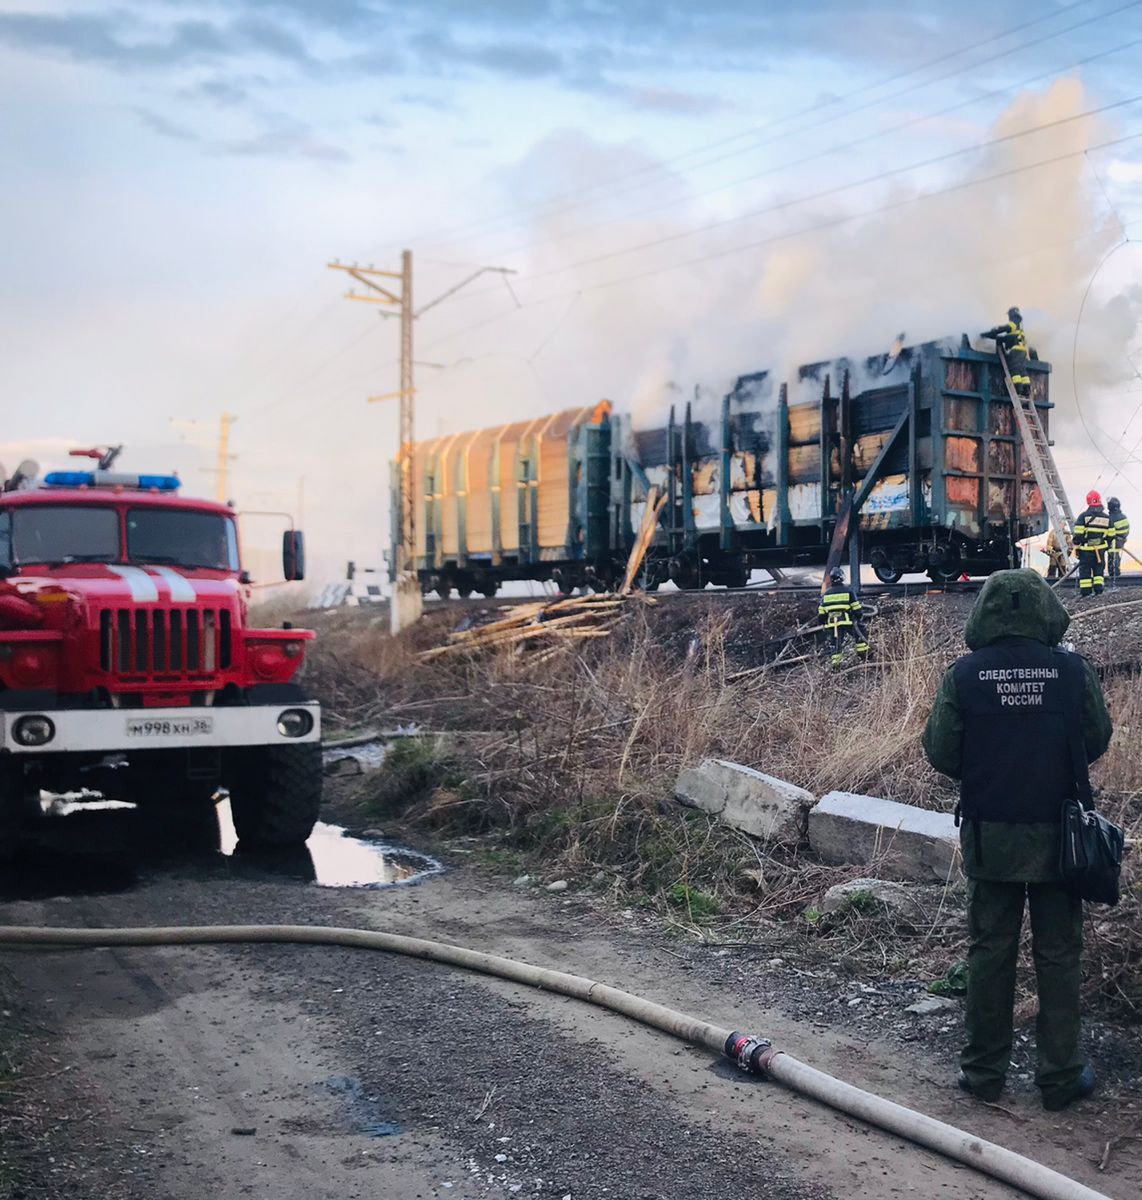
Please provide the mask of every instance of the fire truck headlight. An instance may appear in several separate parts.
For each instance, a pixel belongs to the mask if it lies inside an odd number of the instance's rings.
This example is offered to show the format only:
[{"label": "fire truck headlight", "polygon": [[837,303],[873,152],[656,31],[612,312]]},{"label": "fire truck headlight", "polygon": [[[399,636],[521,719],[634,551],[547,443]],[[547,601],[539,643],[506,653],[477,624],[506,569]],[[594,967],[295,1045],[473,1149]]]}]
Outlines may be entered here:
[{"label": "fire truck headlight", "polygon": [[278,732],[284,737],[291,738],[303,737],[313,729],[314,721],[311,713],[303,709],[286,709],[281,712],[277,721]]},{"label": "fire truck headlight", "polygon": [[255,673],[262,678],[273,678],[281,673],[286,663],[280,648],[273,644],[256,647],[251,654],[251,662]]},{"label": "fire truck headlight", "polygon": [[55,734],[55,725],[48,717],[41,715],[22,716],[13,726],[13,736],[16,742],[23,746],[32,747],[42,746],[51,741]]},{"label": "fire truck headlight", "polygon": [[11,672],[17,682],[28,687],[36,685],[44,679],[48,665],[47,661],[42,653],[32,650],[25,649],[17,652],[11,663]]}]

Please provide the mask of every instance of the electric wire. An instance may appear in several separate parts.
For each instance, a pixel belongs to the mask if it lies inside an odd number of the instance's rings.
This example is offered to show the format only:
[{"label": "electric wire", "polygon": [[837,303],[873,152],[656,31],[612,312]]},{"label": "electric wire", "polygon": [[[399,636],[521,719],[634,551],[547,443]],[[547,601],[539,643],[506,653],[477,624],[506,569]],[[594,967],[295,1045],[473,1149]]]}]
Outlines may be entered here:
[{"label": "electric wire", "polygon": [[[1095,439],[1084,413],[1079,393],[1077,374],[1077,356],[1078,342],[1085,308],[1094,285],[1104,267],[1123,247],[1134,244],[1130,238],[1125,237],[1107,250],[1095,267],[1084,290],[1075,321],[1072,348],[1072,385],[1076,411],[1084,430],[1092,445],[1103,459],[1113,470],[1116,466]],[[1117,473],[1112,479],[1117,478]]]},{"label": "electric wire", "polygon": [[[492,257],[504,257],[584,238],[604,228],[644,218],[790,169],[837,155],[850,153],[854,148],[987,101],[1136,47],[1142,44],[1140,37],[1067,64],[1037,74],[1010,85],[977,95],[929,113],[913,117],[899,123],[767,168],[700,191],[591,223],[571,233],[560,234],[489,252]],[[963,154],[979,147],[964,148]]]},{"label": "electric wire", "polygon": [[[615,185],[644,174],[661,172],[665,168],[762,132],[778,125],[848,101],[954,58],[1015,34],[1025,35],[1027,29],[1086,6],[1087,0],[1080,1],[1065,8],[1038,16],[964,47],[948,52],[917,66],[838,96],[825,99],[807,107],[731,136],[700,145],[656,164],[650,164],[605,180],[496,215],[429,237],[428,246],[448,244],[448,239],[467,235],[490,224],[499,224],[548,207],[562,199],[602,191],[611,196],[616,195]],[[1010,49],[934,79],[921,81],[906,89],[872,100],[861,106],[847,109],[810,129],[838,120],[875,105],[963,73],[1012,54]],[[1020,51],[1046,40],[1111,17],[1136,6],[1141,0],[1133,0],[1126,4],[1091,17],[1042,38],[1029,40],[1024,35]],[[799,128],[779,136],[794,136],[806,131]],[[745,153],[767,143],[763,142],[737,153]],[[699,162],[686,169],[704,166],[709,162]]]},{"label": "electric wire", "polygon": [[[934,79],[870,101],[851,109],[840,115],[847,117],[893,100],[934,83],[944,81],[968,70],[998,59],[1010,57],[1009,50]],[[766,139],[749,148],[695,164],[693,168],[706,168],[731,158],[793,136],[800,136],[832,123],[841,117],[832,117],[813,124],[786,131]],[[1020,53],[1042,41],[1057,37],[1104,18],[1100,16],[1081,22],[1064,30],[1025,42],[1020,48]],[[1138,6],[1142,0],[1130,0],[1130,2],[1104,15],[1109,16]],[[610,197],[624,194],[632,189],[612,189]],[[560,209],[545,216],[560,216],[570,209]]]},{"label": "electric wire", "polygon": [[1142,92],[1080,113],[1046,122],[1015,133],[1006,134],[972,146],[960,148],[869,175],[857,180],[843,183],[709,223],[697,229],[677,232],[585,258],[572,263],[523,276],[524,280],[545,278],[682,240],[794,207],[805,205],[913,171],[931,167],[1083,120],[1142,102]]},{"label": "electric wire", "polygon": [[[757,239],[633,273],[549,294],[539,298],[544,302],[571,295],[577,290],[585,294],[624,285],[659,275],[703,265],[730,256],[812,234],[829,231],[866,220],[871,217],[899,210],[1050,166],[1082,156],[1090,150],[1100,150],[1138,140],[1142,135],[1139,131],[1108,140],[1086,149],[1066,152],[983,176],[885,203],[853,213],[849,213],[792,230],[788,230]],[[542,276],[517,276],[517,285]],[[486,291],[474,295],[487,295]]]}]

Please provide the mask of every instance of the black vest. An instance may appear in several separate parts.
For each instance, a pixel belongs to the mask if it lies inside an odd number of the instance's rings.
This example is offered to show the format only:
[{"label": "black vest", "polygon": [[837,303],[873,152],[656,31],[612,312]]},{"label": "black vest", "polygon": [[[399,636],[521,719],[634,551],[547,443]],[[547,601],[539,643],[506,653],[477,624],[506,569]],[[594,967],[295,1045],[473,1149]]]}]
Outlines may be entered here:
[{"label": "black vest", "polygon": [[1027,638],[1011,637],[960,658],[953,670],[964,729],[960,808],[965,818],[1016,823],[1058,822],[1063,802],[1076,794],[1069,738],[1071,724],[1081,721],[1086,687],[1081,657]]}]

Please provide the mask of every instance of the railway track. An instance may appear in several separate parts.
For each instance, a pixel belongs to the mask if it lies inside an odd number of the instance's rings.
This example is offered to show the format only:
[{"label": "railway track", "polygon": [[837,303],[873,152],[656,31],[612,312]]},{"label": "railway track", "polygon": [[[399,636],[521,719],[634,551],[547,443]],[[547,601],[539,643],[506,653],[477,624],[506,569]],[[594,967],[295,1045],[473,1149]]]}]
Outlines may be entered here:
[{"label": "railway track", "polygon": [[[658,601],[675,601],[698,597],[712,599],[751,596],[809,596],[821,593],[818,583],[788,584],[763,583],[737,588],[716,587],[699,590],[659,590],[652,594]],[[894,583],[868,582],[861,585],[862,597],[917,597],[927,595],[974,594],[982,588],[986,578],[940,584],[929,581],[905,581]],[[543,595],[529,596],[501,596],[491,598],[479,597],[441,599],[434,596],[426,597],[426,610],[433,611],[445,605],[460,609],[479,609],[507,607],[543,599]],[[1132,591],[1142,589],[1142,571],[1123,575],[1117,585],[1117,590]],[[1071,578],[1056,586],[1065,594],[1073,594],[1077,589],[1077,579]],[[551,591],[549,599],[559,599],[559,592]]]}]

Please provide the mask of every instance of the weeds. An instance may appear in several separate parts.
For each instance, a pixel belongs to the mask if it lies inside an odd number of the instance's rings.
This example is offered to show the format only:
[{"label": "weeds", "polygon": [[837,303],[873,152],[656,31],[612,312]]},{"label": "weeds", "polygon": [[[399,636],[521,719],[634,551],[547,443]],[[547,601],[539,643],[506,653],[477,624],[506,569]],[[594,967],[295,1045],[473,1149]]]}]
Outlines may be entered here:
[{"label": "weeds", "polygon": [[[875,627],[873,663],[830,671],[808,640],[786,652],[775,636],[812,618],[811,603],[781,605],[774,599],[756,607],[691,604],[631,607],[608,639],[555,652],[537,666],[528,652],[505,647],[468,659],[420,663],[415,651],[442,639],[442,627],[424,623],[397,640],[367,627],[337,638],[337,657],[319,649],[312,679],[343,721],[384,726],[411,719],[449,736],[398,742],[372,798],[373,810],[454,833],[493,833],[501,846],[554,876],[585,880],[604,870],[617,898],[633,904],[641,897],[690,921],[792,921],[849,953],[937,978],[963,957],[962,901],[946,888],[933,915],[910,924],[859,901],[848,905],[843,920],[807,921],[804,915],[830,885],[877,872],[823,866],[790,849],[761,844],[674,803],[672,790],[679,771],[709,756],[762,769],[820,795],[834,789],[867,793],[950,812],[956,787],[926,765],[919,738],[943,669],[962,651],[962,616],[923,602],[884,605]],[[1091,909],[1087,989],[1128,1017],[1142,1014],[1142,873],[1131,860],[1124,876],[1124,901],[1117,910]],[[1117,730],[1112,747],[1094,771],[1103,809],[1135,839],[1142,837],[1142,794],[1137,790],[1142,742],[1142,688],[1138,677],[1118,674],[1107,685]]]}]

